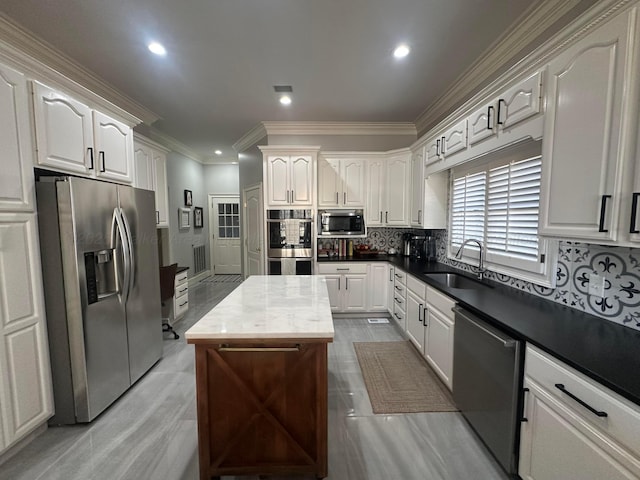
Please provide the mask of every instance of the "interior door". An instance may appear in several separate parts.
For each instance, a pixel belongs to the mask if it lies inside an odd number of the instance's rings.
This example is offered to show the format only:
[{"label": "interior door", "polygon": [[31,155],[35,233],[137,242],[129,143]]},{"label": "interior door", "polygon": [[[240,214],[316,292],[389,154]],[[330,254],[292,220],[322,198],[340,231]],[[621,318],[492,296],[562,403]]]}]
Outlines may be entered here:
[{"label": "interior door", "polygon": [[263,256],[263,227],[264,223],[262,201],[262,187],[259,185],[244,190],[243,215],[243,230],[245,250],[245,267],[244,271],[245,277],[253,275],[262,275],[264,272],[263,267],[264,263]]},{"label": "interior door", "polygon": [[240,213],[239,209],[240,205],[238,196],[219,196],[209,195],[211,235],[211,260],[214,274],[241,274],[240,257]]}]

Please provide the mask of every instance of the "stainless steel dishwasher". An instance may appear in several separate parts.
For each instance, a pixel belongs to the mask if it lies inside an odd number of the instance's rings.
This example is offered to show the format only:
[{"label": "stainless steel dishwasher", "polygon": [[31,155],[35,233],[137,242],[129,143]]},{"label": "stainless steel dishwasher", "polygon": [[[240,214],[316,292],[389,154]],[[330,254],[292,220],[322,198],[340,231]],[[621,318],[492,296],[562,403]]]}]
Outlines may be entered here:
[{"label": "stainless steel dishwasher", "polygon": [[520,420],[522,372],[524,357],[523,342],[512,338],[460,307],[455,307],[453,379],[453,396],[455,403],[469,423],[498,461],[509,474],[517,474],[519,424]]}]

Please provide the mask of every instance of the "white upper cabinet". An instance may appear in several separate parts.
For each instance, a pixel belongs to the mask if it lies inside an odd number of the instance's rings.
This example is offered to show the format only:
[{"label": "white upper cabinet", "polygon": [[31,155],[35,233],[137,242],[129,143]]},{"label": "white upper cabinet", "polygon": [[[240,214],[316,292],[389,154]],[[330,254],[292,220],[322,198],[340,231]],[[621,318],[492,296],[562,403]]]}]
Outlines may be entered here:
[{"label": "white upper cabinet", "polygon": [[423,208],[424,190],[424,153],[427,147],[423,147],[413,152],[411,159],[411,201],[410,224],[417,227],[421,225],[422,223],[424,212]]},{"label": "white upper cabinet", "polygon": [[473,112],[468,118],[468,128],[469,146],[475,145],[488,138],[493,137],[521,122],[539,113],[541,109],[542,77],[542,71],[537,71],[520,81],[503,92],[496,98]]},{"label": "white upper cabinet", "polygon": [[411,152],[407,150],[406,152],[402,152],[391,154],[387,161],[386,180],[385,188],[387,205],[385,211],[385,224],[388,226],[409,226],[410,204],[410,199],[409,192],[411,169]]},{"label": "white upper cabinet", "polygon": [[423,149],[419,149],[413,152],[412,158],[411,175],[411,202],[410,225],[413,227],[427,229],[447,229],[446,220],[448,185],[448,174],[446,171],[430,175],[426,179],[424,172],[425,166],[423,162],[426,145]]},{"label": "white upper cabinet", "polygon": [[453,155],[467,148],[467,118],[461,120],[445,131],[433,137],[426,145],[425,164],[430,165]]},{"label": "white upper cabinet", "polygon": [[34,81],[33,87],[37,158],[38,166],[64,172],[112,180],[122,183],[131,183],[133,179],[133,142],[132,129],[127,125],[90,108],[79,101]]},{"label": "white upper cabinet", "polygon": [[155,204],[156,208],[155,217],[155,221],[158,228],[169,226],[167,177],[166,170],[166,150],[159,145],[137,134],[134,141],[134,187],[154,191],[155,195]]},{"label": "white upper cabinet", "polygon": [[296,206],[313,207],[313,202],[314,156],[307,154],[268,154],[266,158],[266,177],[267,181],[266,196],[266,206]]},{"label": "white upper cabinet", "polygon": [[628,60],[630,21],[636,17],[627,13],[618,16],[590,33],[556,57],[548,66],[548,90],[543,143],[543,161],[540,224],[540,234],[545,235],[599,241],[615,240],[620,209],[623,160],[626,139],[625,130],[633,121],[624,100],[625,91],[630,94],[637,91],[637,74]]},{"label": "white upper cabinet", "polygon": [[2,173],[0,177],[0,210],[25,211],[34,209],[32,142],[31,131],[29,121],[29,109],[26,78],[22,74],[10,68],[0,64],[0,143],[2,150]]},{"label": "white upper cabinet", "polygon": [[380,157],[369,160],[366,171],[366,198],[365,219],[365,225],[369,227],[380,227],[385,225],[386,195],[385,186],[386,188],[386,159]]},{"label": "white upper cabinet", "polygon": [[363,208],[365,203],[365,160],[361,159],[339,158],[334,158],[327,156],[319,158],[318,173],[318,207],[340,207]]}]

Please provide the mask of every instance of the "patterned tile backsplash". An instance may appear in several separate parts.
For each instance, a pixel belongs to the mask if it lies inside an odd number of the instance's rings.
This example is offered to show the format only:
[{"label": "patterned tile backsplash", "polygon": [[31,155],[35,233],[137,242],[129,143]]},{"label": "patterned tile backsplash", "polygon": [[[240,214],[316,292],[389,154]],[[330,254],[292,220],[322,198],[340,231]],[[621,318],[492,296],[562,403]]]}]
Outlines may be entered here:
[{"label": "patterned tile backsplash", "polygon": [[[554,289],[543,287],[505,275],[492,272],[487,273],[488,278],[512,287],[586,312],[629,327],[640,330],[640,249],[594,245],[575,242],[561,241],[559,245],[556,285]],[[447,236],[446,230],[437,230],[435,234],[437,243],[438,261],[469,272],[473,268],[466,264],[449,259],[446,254]],[[594,274],[604,278],[604,297],[589,294],[588,288],[590,279]]]}]

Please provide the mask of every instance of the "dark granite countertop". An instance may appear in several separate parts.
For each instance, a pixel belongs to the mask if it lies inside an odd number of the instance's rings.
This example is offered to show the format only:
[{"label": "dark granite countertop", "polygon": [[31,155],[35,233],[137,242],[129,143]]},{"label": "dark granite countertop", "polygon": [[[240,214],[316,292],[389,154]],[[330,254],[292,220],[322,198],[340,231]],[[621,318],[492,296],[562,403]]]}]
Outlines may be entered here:
[{"label": "dark granite countertop", "polygon": [[188,270],[189,268],[190,267],[178,266],[176,272],[176,274],[181,273]]},{"label": "dark granite countertop", "polygon": [[409,273],[456,300],[459,305],[513,336],[537,346],[624,397],[640,405],[640,331],[635,330],[554,302],[495,282],[486,281],[487,287],[479,289],[457,289],[447,287],[428,277],[425,273],[448,272],[470,275],[443,264],[410,259],[406,257],[380,255],[372,258],[319,258],[317,262],[385,261]]}]

